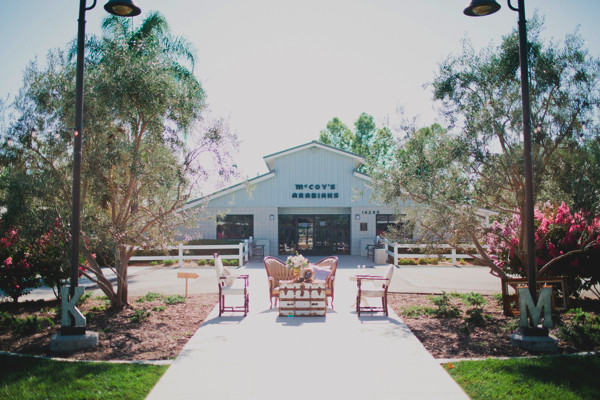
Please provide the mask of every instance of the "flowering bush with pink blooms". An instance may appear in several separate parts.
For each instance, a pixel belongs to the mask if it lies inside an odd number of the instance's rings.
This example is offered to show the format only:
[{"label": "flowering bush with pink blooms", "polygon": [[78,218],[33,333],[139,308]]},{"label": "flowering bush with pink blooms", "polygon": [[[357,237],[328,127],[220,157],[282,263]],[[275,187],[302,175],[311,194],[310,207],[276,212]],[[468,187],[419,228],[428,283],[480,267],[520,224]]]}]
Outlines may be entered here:
[{"label": "flowering bush with pink blooms", "polygon": [[69,246],[70,236],[60,220],[56,219],[51,227],[41,235],[32,240],[32,263],[40,275],[44,285],[53,289],[56,297],[59,298],[59,288],[64,285],[70,274],[69,255]]},{"label": "flowering bush with pink blooms", "polygon": [[16,302],[18,298],[30,292],[31,289],[44,285],[53,289],[58,299],[58,288],[63,285],[69,275],[68,252],[68,234],[64,233],[64,225],[57,219],[50,228],[45,229],[43,234],[30,233],[29,237],[23,230],[13,227],[0,234],[0,294],[11,298]]},{"label": "flowering bush with pink blooms", "polygon": [[31,264],[30,251],[30,247],[20,238],[19,233],[16,229],[8,229],[0,240],[0,289],[6,296],[11,298],[15,302],[23,295],[29,293],[31,289],[41,286],[41,278]]},{"label": "flowering bush with pink blooms", "polygon": [[[567,205],[563,202],[560,206],[554,206],[548,203],[541,210],[535,209],[535,224],[536,228],[535,237],[537,267],[539,276],[567,276],[570,293],[577,297],[582,289],[591,290],[600,298],[600,292],[597,285],[600,281],[600,218],[589,219],[581,213],[572,213]],[[525,277],[528,271],[523,261],[527,258],[524,252],[519,252],[519,236],[521,225],[519,215],[515,213],[512,219],[503,224],[496,222],[492,227],[487,239],[488,249],[490,257],[498,267],[508,274]]]}]

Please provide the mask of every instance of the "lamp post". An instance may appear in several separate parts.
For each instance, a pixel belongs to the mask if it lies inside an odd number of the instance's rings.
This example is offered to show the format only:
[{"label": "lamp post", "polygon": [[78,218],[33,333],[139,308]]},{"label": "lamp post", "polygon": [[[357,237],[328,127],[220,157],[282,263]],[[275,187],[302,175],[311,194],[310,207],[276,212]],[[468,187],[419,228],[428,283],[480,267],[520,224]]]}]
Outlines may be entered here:
[{"label": "lamp post", "polygon": [[[508,7],[512,10],[518,12],[519,53],[520,61],[523,129],[524,173],[525,185],[525,231],[527,258],[527,272],[529,293],[525,290],[518,290],[521,316],[519,324],[523,335],[515,334],[511,335],[511,343],[517,346],[539,351],[555,352],[558,347],[556,339],[548,337],[548,327],[552,326],[550,310],[551,306],[551,291],[547,288],[543,288],[538,299],[537,292],[537,274],[535,250],[533,178],[531,138],[530,103],[527,48],[527,37],[524,0],[519,0],[516,8],[511,4],[511,0],[507,0]],[[493,0],[472,0],[471,4],[463,12],[468,16],[484,16],[494,13],[502,7]],[[542,313],[544,309],[544,316],[543,329],[538,327],[539,317]]]},{"label": "lamp post", "polygon": [[[512,7],[511,0],[507,0],[508,7],[512,10],[518,12],[519,18],[518,22],[519,30],[519,47],[521,82],[522,104],[523,134],[524,167],[525,189],[525,210],[526,218],[525,222],[527,261],[528,286],[532,298],[535,302],[537,298],[536,290],[537,282],[537,274],[535,250],[533,183],[531,140],[530,104],[527,47],[527,38],[525,12],[524,0],[518,0],[518,8]],[[484,16],[494,13],[502,7],[493,0],[473,0],[471,4],[464,10],[464,14],[471,16]]]},{"label": "lamp post", "polygon": [[[71,228],[72,243],[70,265],[70,283],[69,298],[74,297],[78,285],[79,263],[80,221],[81,199],[81,162],[83,115],[83,92],[84,70],[85,24],[85,12],[94,8],[96,4],[95,0],[90,7],[86,7],[86,0],[80,0],[78,25],[77,50],[76,89],[75,111],[73,161],[72,213]],[[140,14],[141,10],[130,0],[109,0],[104,7],[107,12],[119,16],[135,16]],[[61,329],[62,335],[79,335],[85,333],[85,323],[82,328],[74,323],[74,313],[70,312],[69,316],[71,323],[67,326],[63,323]],[[63,318],[66,311],[63,306]]]}]

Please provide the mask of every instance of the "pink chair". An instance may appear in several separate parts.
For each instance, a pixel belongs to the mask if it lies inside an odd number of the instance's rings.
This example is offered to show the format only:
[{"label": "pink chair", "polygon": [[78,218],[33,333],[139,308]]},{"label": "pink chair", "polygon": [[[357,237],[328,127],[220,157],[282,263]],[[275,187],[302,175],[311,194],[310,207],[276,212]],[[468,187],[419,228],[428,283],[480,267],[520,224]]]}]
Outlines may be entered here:
[{"label": "pink chair", "polygon": [[[223,312],[243,312],[246,317],[249,310],[249,295],[248,291],[249,279],[249,275],[235,275],[230,272],[228,268],[224,267],[221,259],[218,253],[214,253],[214,258],[219,294],[219,316],[221,316]],[[243,306],[225,306],[225,296],[232,295],[243,296]]]},{"label": "pink chair", "polygon": [[333,310],[333,308],[335,275],[337,270],[338,262],[338,257],[331,256],[323,259],[314,264],[315,276],[314,280],[324,280],[326,284],[326,296],[331,298],[331,306]]},{"label": "pink chair", "polygon": [[[357,275],[357,287],[358,289],[356,301],[356,310],[359,317],[362,312],[371,312],[369,313],[383,312],[385,316],[388,316],[387,294],[394,270],[394,266],[390,265],[384,276],[362,275]],[[382,307],[368,306],[363,306],[362,302],[364,298],[381,298],[382,303]]]},{"label": "pink chair", "polygon": [[280,285],[280,281],[287,280],[293,280],[294,276],[292,271],[288,269],[285,263],[274,257],[268,256],[264,258],[264,264],[269,282],[269,288],[270,308],[273,308],[273,302],[274,298],[276,306],[279,300]]}]

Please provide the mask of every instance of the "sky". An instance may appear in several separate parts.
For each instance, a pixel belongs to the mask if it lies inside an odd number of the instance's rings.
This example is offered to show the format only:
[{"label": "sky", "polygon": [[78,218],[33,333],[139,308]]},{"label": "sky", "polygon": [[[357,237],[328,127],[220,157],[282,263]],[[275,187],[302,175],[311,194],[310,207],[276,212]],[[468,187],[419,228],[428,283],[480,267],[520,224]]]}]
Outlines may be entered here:
[{"label": "sky", "polygon": [[[242,176],[250,178],[267,171],[263,156],[318,139],[319,133],[333,117],[338,117],[350,127],[362,112],[372,115],[380,126],[398,120],[398,109],[403,107],[405,116],[418,118],[419,125],[428,125],[435,121],[437,115],[428,83],[434,79],[439,63],[450,55],[460,53],[463,38],[468,37],[476,49],[500,43],[501,37],[517,27],[517,13],[510,10],[503,0],[498,1],[502,9],[491,16],[472,18],[462,14],[469,0],[303,0],[134,0],[143,13],[134,19],[140,22],[149,11],[158,11],[166,17],[173,34],[185,37],[195,46],[198,58],[194,72],[205,88],[211,117],[226,119],[241,142],[235,157]],[[78,0],[0,0],[0,97],[15,95],[21,86],[23,72],[28,63],[37,58],[42,65],[49,48],[64,48],[77,34]],[[526,0],[526,18],[531,18],[536,11],[545,18],[545,37],[559,42],[578,28],[592,56],[600,58],[600,0]],[[103,8],[107,0],[98,0],[97,7],[86,13],[86,33],[101,34],[101,20],[108,15]]]}]

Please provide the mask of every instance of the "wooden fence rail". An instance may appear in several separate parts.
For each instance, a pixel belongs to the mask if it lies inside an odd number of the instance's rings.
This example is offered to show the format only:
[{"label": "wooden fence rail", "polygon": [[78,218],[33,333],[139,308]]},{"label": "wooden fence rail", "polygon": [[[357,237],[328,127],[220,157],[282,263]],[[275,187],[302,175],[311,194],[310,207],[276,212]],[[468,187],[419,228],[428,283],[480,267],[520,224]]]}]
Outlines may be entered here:
[{"label": "wooden fence rail", "polygon": [[[131,261],[160,261],[177,259],[181,268],[184,260],[192,260],[213,259],[212,253],[217,252],[221,253],[220,250],[237,250],[237,254],[221,254],[221,259],[237,259],[240,266],[242,266],[249,260],[249,251],[253,238],[251,237],[237,244],[225,245],[221,244],[201,245],[186,245],[180,244],[176,246],[169,246],[163,249],[146,249],[136,246],[133,250],[158,251],[165,250],[172,251],[177,250],[177,254],[169,255],[131,256]],[[185,252],[189,250],[207,250],[212,254],[206,255],[186,255]]]},{"label": "wooden fence rail", "polygon": [[[473,258],[471,255],[458,253],[455,248],[447,244],[428,245],[422,244],[405,244],[394,243],[384,238],[377,236],[377,243],[382,243],[387,255],[393,258],[394,265],[398,266],[398,260],[401,258],[424,258],[431,257],[431,254],[419,253],[408,253],[404,251],[400,251],[400,249],[418,249],[433,248],[442,252],[436,252],[435,254],[440,256],[452,259],[453,266],[457,266],[457,259]],[[470,246],[465,244],[461,247],[468,247]],[[448,250],[445,253],[444,250]]]}]

